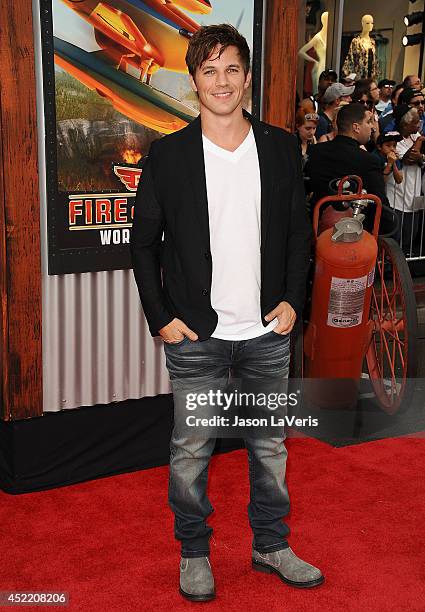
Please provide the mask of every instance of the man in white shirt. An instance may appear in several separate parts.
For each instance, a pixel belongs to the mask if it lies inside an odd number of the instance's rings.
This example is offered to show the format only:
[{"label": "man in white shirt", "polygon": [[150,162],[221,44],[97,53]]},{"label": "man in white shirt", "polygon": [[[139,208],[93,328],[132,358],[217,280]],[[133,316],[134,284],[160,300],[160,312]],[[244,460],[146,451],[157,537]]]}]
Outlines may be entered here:
[{"label": "man in white shirt", "polygon": [[[290,355],[289,334],[302,311],[308,268],[311,231],[306,212],[299,155],[295,138],[278,128],[257,121],[242,109],[242,100],[251,80],[249,50],[246,40],[230,25],[203,27],[191,37],[186,58],[192,86],[200,101],[200,117],[186,128],[154,143],[144,168],[136,202],[131,246],[136,280],[151,333],[162,337],[173,390],[175,422],[171,441],[169,503],[175,515],[175,537],[181,542],[180,593],[191,601],[207,601],[215,597],[214,579],[209,559],[209,541],[212,531],[206,520],[213,510],[206,493],[209,460],[214,448],[217,428],[210,425],[210,419],[227,418],[218,399],[226,390],[230,374],[255,394],[285,393]],[[251,496],[248,513],[253,535],[252,561],[254,569],[278,575],[285,583],[298,587],[315,587],[324,581],[320,570],[298,558],[286,542],[289,530],[283,519],[290,509],[285,477],[286,456],[284,426],[272,429],[251,428],[243,431],[250,467]],[[205,417],[206,424],[196,422],[196,417]],[[271,414],[269,405],[262,410]]]}]

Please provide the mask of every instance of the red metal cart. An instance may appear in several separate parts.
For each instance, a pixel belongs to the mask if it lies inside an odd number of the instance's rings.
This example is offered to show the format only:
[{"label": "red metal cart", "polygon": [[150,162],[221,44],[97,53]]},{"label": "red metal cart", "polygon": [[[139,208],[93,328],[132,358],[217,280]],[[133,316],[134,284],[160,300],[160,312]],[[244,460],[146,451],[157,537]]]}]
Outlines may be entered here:
[{"label": "red metal cart", "polygon": [[[354,219],[362,219],[365,207],[375,207],[374,224],[370,234],[377,243],[377,253],[374,271],[374,278],[371,282],[371,294],[365,302],[367,325],[366,340],[362,345],[364,349],[361,358],[361,377],[369,379],[379,405],[386,413],[393,414],[409,407],[414,390],[414,381],[417,371],[417,309],[411,274],[404,255],[397,242],[392,238],[378,235],[381,212],[381,201],[376,196],[362,192],[362,180],[358,177],[345,177],[339,181],[337,194],[323,198],[315,205],[313,217],[313,228],[316,247],[320,232],[319,227],[319,215],[324,206],[330,203],[343,202],[347,209],[351,208]],[[305,377],[308,369],[308,361],[311,356],[311,329],[315,306],[312,299],[313,293],[318,296],[314,283],[317,282],[318,266],[315,260],[315,271],[306,307],[302,333],[297,334],[294,344],[293,360],[294,364],[293,375],[297,377]],[[327,334],[331,336],[326,320],[322,315],[319,332],[322,336],[322,348]],[[353,179],[357,182],[357,191],[349,193],[343,190],[349,180]],[[346,336],[342,330],[340,343],[345,341]],[[335,229],[331,227],[328,231],[328,240]],[[332,343],[337,337],[333,334]],[[323,260],[319,265],[323,269]]]}]

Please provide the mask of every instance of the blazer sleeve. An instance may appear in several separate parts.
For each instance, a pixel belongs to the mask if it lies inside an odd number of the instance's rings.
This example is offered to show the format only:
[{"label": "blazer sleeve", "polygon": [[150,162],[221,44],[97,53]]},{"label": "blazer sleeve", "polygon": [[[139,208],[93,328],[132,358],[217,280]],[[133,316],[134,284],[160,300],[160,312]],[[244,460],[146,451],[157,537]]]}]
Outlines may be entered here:
[{"label": "blazer sleeve", "polygon": [[130,248],[134,274],[146,319],[152,336],[159,336],[159,330],[170,322],[173,318],[167,310],[162,284],[160,254],[161,250],[162,237],[165,226],[165,219],[155,186],[154,175],[156,164],[155,145],[153,142],[143,169],[135,200],[133,224],[131,233]]},{"label": "blazer sleeve", "polygon": [[301,163],[301,159],[299,154],[295,137],[290,138],[290,156],[294,172],[291,198],[289,228],[286,257],[287,261],[286,268],[286,290],[282,301],[288,302],[294,309],[298,317],[302,315],[306,294],[306,286],[310,262],[312,230],[310,222],[308,218]]}]

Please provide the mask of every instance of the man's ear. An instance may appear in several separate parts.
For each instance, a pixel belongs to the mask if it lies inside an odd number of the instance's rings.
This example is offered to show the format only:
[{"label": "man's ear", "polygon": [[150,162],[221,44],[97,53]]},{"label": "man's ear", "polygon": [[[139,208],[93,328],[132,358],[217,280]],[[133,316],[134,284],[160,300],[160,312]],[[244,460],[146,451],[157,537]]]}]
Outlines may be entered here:
[{"label": "man's ear", "polygon": [[252,75],[251,70],[249,70],[246,76],[244,85],[244,89],[248,89],[251,83]]},{"label": "man's ear", "polygon": [[192,75],[189,75],[189,80],[192,90],[197,93],[197,87],[194,79]]}]

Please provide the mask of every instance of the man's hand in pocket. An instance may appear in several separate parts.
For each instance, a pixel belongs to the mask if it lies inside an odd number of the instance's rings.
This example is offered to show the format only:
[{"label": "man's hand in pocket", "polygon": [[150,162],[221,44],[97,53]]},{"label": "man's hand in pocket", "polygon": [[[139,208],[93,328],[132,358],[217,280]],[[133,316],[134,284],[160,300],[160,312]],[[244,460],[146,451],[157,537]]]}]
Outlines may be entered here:
[{"label": "man's hand in pocket", "polygon": [[198,338],[197,334],[190,329],[184,322],[177,318],[174,318],[170,323],[160,329],[159,332],[164,342],[169,343],[177,343],[181,342],[186,335],[191,341],[196,341]]}]

